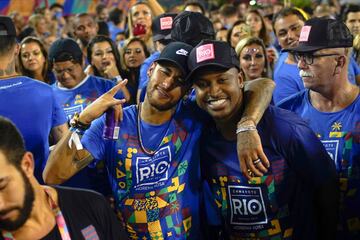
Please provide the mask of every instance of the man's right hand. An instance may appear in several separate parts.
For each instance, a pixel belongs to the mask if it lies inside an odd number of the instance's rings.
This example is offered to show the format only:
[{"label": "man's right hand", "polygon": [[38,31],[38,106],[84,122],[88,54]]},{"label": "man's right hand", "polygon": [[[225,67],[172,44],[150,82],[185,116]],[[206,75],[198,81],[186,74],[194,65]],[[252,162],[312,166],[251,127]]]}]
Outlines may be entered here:
[{"label": "man's right hand", "polygon": [[125,80],[120,82],[107,92],[102,95],[92,103],[85,108],[81,113],[79,117],[79,121],[84,124],[91,124],[92,121],[100,117],[105,111],[111,107],[115,108],[114,109],[115,115],[115,120],[122,121],[123,115],[122,108],[122,104],[126,102],[125,98],[120,100],[115,98],[114,97],[119,90],[121,90],[126,87],[125,86],[127,82],[127,80]]}]

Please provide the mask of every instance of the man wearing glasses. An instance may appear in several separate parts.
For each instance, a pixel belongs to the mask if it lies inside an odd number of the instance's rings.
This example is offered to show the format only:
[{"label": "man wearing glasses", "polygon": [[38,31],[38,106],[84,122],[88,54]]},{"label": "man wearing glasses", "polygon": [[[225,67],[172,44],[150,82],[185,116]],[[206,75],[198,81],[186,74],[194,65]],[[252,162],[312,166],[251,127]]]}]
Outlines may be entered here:
[{"label": "man wearing glasses", "polygon": [[286,49],[293,53],[298,62],[298,67],[306,90],[288,98],[279,103],[280,107],[296,112],[306,120],[322,142],[336,165],[340,182],[341,197],[338,239],[360,239],[360,230],[359,226],[360,220],[360,134],[360,105],[359,88],[349,82],[348,77],[349,52],[352,46],[353,38],[349,30],[344,23],[336,20],[319,18],[315,18],[306,22],[301,32],[298,47]]},{"label": "man wearing glasses", "polygon": [[[115,84],[115,82],[94,76],[87,76],[83,70],[83,54],[78,44],[73,40],[69,38],[62,38],[64,39],[59,39],[52,44],[49,50],[49,61],[53,66],[53,70],[57,80],[53,87],[57,100],[63,108],[69,121],[76,113],[80,114],[86,106],[93,102],[100,96],[112,88]],[[73,187],[78,187],[96,190],[106,195],[110,194],[110,189],[105,178],[98,177],[94,178],[94,176],[101,176],[105,174],[104,169],[98,168],[86,168],[69,180],[66,185]],[[119,99],[123,98],[121,93],[115,97]]]}]

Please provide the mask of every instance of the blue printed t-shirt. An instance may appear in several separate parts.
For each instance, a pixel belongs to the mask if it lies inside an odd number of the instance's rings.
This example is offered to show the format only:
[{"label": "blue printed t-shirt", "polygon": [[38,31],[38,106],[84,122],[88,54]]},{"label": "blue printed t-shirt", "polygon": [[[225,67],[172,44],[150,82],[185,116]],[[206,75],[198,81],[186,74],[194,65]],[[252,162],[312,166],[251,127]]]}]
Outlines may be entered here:
[{"label": "blue printed t-shirt", "polygon": [[116,207],[121,214],[130,238],[139,239],[150,239],[154,238],[165,239],[200,239],[199,209],[200,201],[200,165],[198,153],[198,142],[202,128],[200,123],[195,117],[196,113],[191,106],[180,103],[173,118],[159,127],[141,122],[141,139],[147,149],[152,148],[157,152],[151,156],[144,153],[140,145],[137,127],[137,119],[138,111],[135,105],[125,108],[123,120],[120,125],[119,140],[104,140],[102,136],[104,125],[104,117],[97,119],[83,137],[82,142],[85,148],[97,159],[104,159],[109,173],[109,177],[116,203]]},{"label": "blue printed t-shirt", "polygon": [[[257,128],[261,139],[264,151],[270,162],[270,168],[265,176],[252,178],[249,182],[241,173],[236,148],[236,140],[227,140],[213,127],[208,131],[204,131],[201,140],[201,158],[202,174],[211,188],[211,198],[214,203],[207,203],[208,221],[211,225],[223,225],[224,235],[236,239],[315,239],[319,230],[316,226],[316,215],[325,213],[327,209],[316,208],[315,203],[326,196],[316,196],[313,192],[327,187],[329,178],[336,179],[335,167],[321,144],[309,127],[298,117],[293,113],[270,106],[265,112]],[[330,201],[336,202],[335,192],[331,188],[326,197],[335,199]],[[219,214],[223,217],[221,222],[214,221]],[[330,210],[327,214],[332,211],[333,215],[332,219],[336,218],[336,210]],[[333,181],[335,186],[337,181]]]},{"label": "blue printed t-shirt", "polygon": [[64,112],[55,96],[53,89],[48,85],[42,82],[26,77],[13,77],[15,78],[4,79],[0,80],[0,115],[8,118],[17,126],[25,140],[25,145],[27,150],[33,153],[35,161],[35,172],[34,174],[40,183],[43,183],[42,176],[42,172],[49,154],[49,142],[48,140],[51,129],[62,124],[66,123],[66,118]]},{"label": "blue printed t-shirt", "polygon": [[296,113],[304,119],[314,131],[325,147],[328,153],[335,163],[340,179],[340,188],[342,196],[340,220],[342,231],[339,231],[339,239],[360,239],[360,229],[357,224],[360,222],[360,134],[360,96],[358,96],[354,102],[343,110],[336,112],[321,112],[313,107],[309,99],[309,90],[305,90],[279,103],[280,107],[290,110]]},{"label": "blue printed t-shirt", "polygon": [[[74,88],[70,89],[59,87],[57,83],[53,85],[54,91],[68,118],[69,121],[76,112],[79,113],[99,97],[112,88],[115,84],[115,82],[95,76],[88,76]],[[109,195],[111,191],[107,179],[107,175],[104,168],[103,163],[99,162],[99,163],[85,168],[69,179],[63,184],[65,186],[90,189],[100,192],[105,195]],[[122,97],[122,93],[120,92],[116,95],[117,99]]]},{"label": "blue printed t-shirt", "polygon": [[273,95],[274,104],[276,104],[283,99],[296,93],[304,89],[303,82],[299,74],[299,70],[296,64],[290,64],[286,63],[286,58],[287,60],[288,53],[282,53],[277,64],[275,68],[274,75],[274,80],[276,84]]},{"label": "blue printed t-shirt", "polygon": [[[98,98],[100,96],[112,88],[115,84],[114,82],[109,80],[90,75],[81,82],[75,87],[71,89],[64,88],[58,86],[58,83],[55,83],[53,86],[56,96],[58,100],[63,107],[66,114],[69,120],[71,119],[76,112],[79,113],[83,111],[83,109]],[[121,96],[116,97],[120,98]]]}]

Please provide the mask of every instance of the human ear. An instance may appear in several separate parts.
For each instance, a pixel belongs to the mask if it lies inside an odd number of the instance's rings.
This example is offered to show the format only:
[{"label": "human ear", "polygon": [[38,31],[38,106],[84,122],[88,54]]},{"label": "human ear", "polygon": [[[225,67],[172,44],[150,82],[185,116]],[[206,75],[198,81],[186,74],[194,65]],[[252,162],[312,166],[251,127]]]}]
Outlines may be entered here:
[{"label": "human ear", "polygon": [[33,156],[31,152],[26,152],[23,157],[21,163],[21,167],[25,174],[30,177],[31,176],[33,176],[34,170],[34,160]]}]

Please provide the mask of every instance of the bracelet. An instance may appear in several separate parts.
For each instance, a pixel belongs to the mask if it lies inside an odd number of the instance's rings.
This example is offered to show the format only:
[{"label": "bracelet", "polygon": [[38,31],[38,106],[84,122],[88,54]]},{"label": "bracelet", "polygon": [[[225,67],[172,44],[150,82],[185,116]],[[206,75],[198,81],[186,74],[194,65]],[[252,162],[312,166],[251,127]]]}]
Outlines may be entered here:
[{"label": "bracelet", "polygon": [[83,131],[87,130],[92,125],[90,124],[86,124],[82,123],[79,119],[79,114],[77,113],[76,112],[74,116],[70,121],[70,125],[72,128],[79,129]]},{"label": "bracelet", "polygon": [[237,127],[236,132],[236,134],[238,134],[242,132],[251,131],[257,131],[257,130],[256,126],[250,125],[246,126],[243,126]]}]

